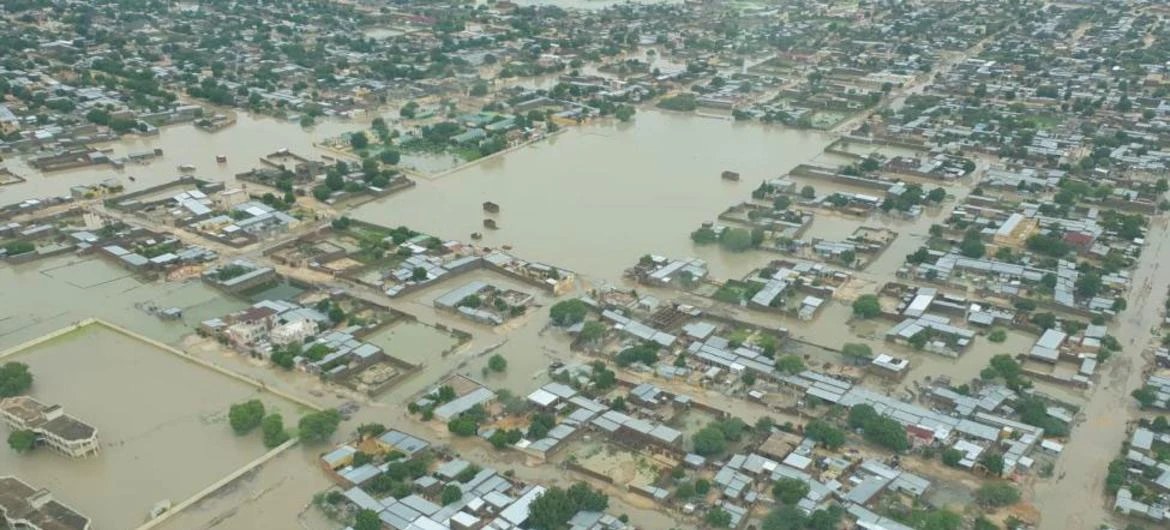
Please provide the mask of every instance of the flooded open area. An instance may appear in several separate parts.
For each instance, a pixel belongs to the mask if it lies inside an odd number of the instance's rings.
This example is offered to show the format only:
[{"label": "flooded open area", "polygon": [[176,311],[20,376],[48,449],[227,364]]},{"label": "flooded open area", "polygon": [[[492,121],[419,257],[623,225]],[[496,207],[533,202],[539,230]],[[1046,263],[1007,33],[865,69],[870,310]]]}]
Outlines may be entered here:
[{"label": "flooded open area", "polygon": [[403,322],[366,337],[366,341],[381,347],[392,356],[413,364],[426,364],[436,360],[449,349],[457,344],[458,340],[447,333],[423,324],[412,322]]},{"label": "flooded open area", "polygon": [[11,451],[0,452],[0,467],[53,491],[58,498],[91,516],[98,528],[132,528],[144,522],[151,508],[160,501],[181,501],[266,452],[258,433],[242,437],[234,435],[227,422],[227,410],[232,403],[259,398],[269,411],[279,411],[289,423],[300,416],[296,407],[272,395],[100,325],[92,325],[5,358],[27,364],[36,378],[30,395],[44,403],[61,405],[67,413],[96,427],[101,444],[99,455],[75,460],[46,448],[24,455]]},{"label": "flooded open area", "polygon": [[[0,108],[0,298],[0,436],[0,528],[147,530],[681,529],[884,528],[901,530],[1142,528],[1165,523],[1170,489],[1170,276],[1158,270],[1170,257],[1169,80],[1158,65],[1170,52],[1165,2],[851,2],[691,2],[680,0],[515,0],[508,2],[96,2],[8,2],[1,11]],[[259,400],[271,416],[231,405]]]},{"label": "flooded open area", "polygon": [[[712,220],[729,205],[745,200],[760,180],[782,176],[786,170],[818,154],[829,141],[821,134],[776,128],[745,127],[725,121],[648,111],[639,114],[635,124],[600,124],[581,127],[499,158],[492,158],[434,181],[423,181],[408,194],[367,204],[355,212],[357,218],[389,226],[405,225],[443,237],[466,238],[469,233],[482,231],[485,245],[509,245],[526,258],[562,265],[591,277],[614,278],[646,252],[678,256],[696,255],[708,260],[716,276],[741,276],[759,262],[723,253],[715,248],[695,248],[687,235],[703,222]],[[498,230],[484,232],[482,202],[499,203]],[[744,181],[734,183],[719,178],[724,169],[741,172]]]},{"label": "flooded open area", "polygon": [[[200,321],[246,307],[243,302],[227,297],[196,279],[173,283],[156,283],[140,281],[124,269],[98,258],[83,258],[63,256],[30,263],[0,268],[0,295],[22,301],[0,309],[0,345],[10,347],[87,318],[98,317],[164,342],[175,344],[183,336],[193,331]],[[162,321],[148,312],[150,306],[163,308],[176,307],[183,309],[183,318],[176,321]]]}]

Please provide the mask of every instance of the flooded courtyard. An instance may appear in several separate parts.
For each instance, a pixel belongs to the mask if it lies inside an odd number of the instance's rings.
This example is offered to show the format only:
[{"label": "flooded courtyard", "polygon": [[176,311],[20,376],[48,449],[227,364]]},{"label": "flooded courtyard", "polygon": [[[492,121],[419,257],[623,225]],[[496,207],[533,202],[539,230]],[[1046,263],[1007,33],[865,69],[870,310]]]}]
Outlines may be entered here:
[{"label": "flooded courtyard", "polygon": [[458,344],[458,339],[447,333],[430,326],[414,322],[403,322],[365,337],[366,341],[378,346],[392,356],[412,364],[421,365],[436,361],[451,348]]},{"label": "flooded courtyard", "polygon": [[[716,276],[741,276],[759,261],[723,253],[712,247],[694,247],[688,234],[703,222],[712,220],[730,204],[745,201],[758,181],[783,175],[788,169],[820,153],[829,139],[816,133],[738,125],[723,121],[649,111],[637,115],[636,123],[587,125],[498,158],[489,159],[444,177],[420,183],[412,192],[361,206],[354,214],[360,219],[390,226],[404,225],[444,237],[465,239],[470,233],[482,231],[482,202],[493,201],[501,207],[496,219],[500,229],[483,233],[484,245],[509,245],[526,258],[558,264],[591,277],[614,278],[646,252],[677,256],[696,255],[708,260]],[[723,170],[739,171],[745,179],[737,184],[719,178]]]},{"label": "flooded courtyard", "polygon": [[[64,256],[19,265],[0,267],[0,296],[22,301],[0,309],[0,347],[10,347],[87,318],[98,317],[164,342],[174,344],[196,327],[200,321],[247,307],[243,302],[227,297],[196,279],[175,283],[149,283],[140,281],[124,269],[98,258],[83,258]],[[183,319],[163,322],[148,312],[151,306],[160,308],[177,307],[183,309]]]},{"label": "flooded courtyard", "polygon": [[[45,403],[62,405],[67,413],[97,427],[102,453],[85,459],[71,459],[45,448],[24,455],[11,451],[0,451],[0,468],[51,490],[56,497],[91,517],[98,528],[133,528],[144,522],[151,508],[160,501],[179,502],[266,452],[258,433],[240,437],[233,434],[226,420],[230,404],[251,399],[262,399],[268,411],[278,411],[293,425],[300,414],[294,405],[241,382],[179,358],[168,352],[99,325],[92,325],[5,358],[28,364],[35,378],[31,395]],[[183,455],[199,454],[197,460]]]}]

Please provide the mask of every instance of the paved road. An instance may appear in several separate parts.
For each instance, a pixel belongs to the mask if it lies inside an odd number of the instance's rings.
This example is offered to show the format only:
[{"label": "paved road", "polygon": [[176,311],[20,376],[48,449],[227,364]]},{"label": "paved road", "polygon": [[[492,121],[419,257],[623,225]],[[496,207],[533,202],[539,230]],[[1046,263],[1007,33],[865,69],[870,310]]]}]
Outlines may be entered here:
[{"label": "paved road", "polygon": [[1088,402],[1082,410],[1085,422],[1074,428],[1054,471],[1056,479],[1035,485],[1033,503],[1043,513],[1040,530],[1060,530],[1078,528],[1094,528],[1111,517],[1111,500],[1104,495],[1104,483],[1108,464],[1117,454],[1126,438],[1127,422],[1137,415],[1138,410],[1129,393],[1143,384],[1144,353],[1153,338],[1151,331],[1160,324],[1162,316],[1162,302],[1170,285],[1170,275],[1159,269],[1161,263],[1170,263],[1170,245],[1165,244],[1168,234],[1167,219],[1156,219],[1145,239],[1152,243],[1145,251],[1137,267],[1127,309],[1122,315],[1114,332],[1124,348],[1122,353],[1109,362]]}]

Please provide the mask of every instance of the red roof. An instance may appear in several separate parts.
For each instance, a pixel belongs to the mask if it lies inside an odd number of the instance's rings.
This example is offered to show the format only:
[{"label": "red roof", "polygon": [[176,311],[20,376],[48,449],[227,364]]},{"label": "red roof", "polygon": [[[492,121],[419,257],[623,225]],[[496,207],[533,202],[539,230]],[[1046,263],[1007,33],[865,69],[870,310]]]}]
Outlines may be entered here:
[{"label": "red roof", "polygon": [[1085,247],[1092,244],[1094,239],[1092,235],[1082,232],[1066,232],[1063,237],[1064,241],[1070,244],[1082,247]]}]

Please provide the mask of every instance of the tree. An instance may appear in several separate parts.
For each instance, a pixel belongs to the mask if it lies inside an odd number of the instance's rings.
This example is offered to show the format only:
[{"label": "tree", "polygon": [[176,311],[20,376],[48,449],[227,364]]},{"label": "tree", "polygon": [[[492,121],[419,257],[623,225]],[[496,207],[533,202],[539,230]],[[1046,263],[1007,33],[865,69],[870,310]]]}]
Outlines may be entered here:
[{"label": "tree", "polygon": [[720,507],[716,506],[706,513],[705,520],[708,525],[715,528],[727,528],[731,522],[731,515]]},{"label": "tree", "polygon": [[999,527],[995,523],[983,516],[979,516],[974,522],[973,530],[999,530]]},{"label": "tree", "polygon": [[809,438],[822,443],[831,450],[835,450],[845,444],[845,433],[820,419],[816,419],[809,422],[804,429],[804,434]]},{"label": "tree", "polygon": [[31,386],[33,381],[33,377],[26,364],[15,362],[8,362],[0,367],[0,398],[11,397],[25,393]]},{"label": "tree", "polygon": [[726,438],[723,430],[713,425],[708,425],[693,435],[692,440],[695,453],[704,456],[716,455],[722,453],[726,447]]},{"label": "tree", "polygon": [[942,462],[949,467],[957,467],[964,456],[964,453],[954,448],[947,448],[942,454]]},{"label": "tree", "polygon": [[882,417],[878,417],[864,427],[864,435],[867,441],[886,448],[896,452],[902,452],[908,450],[910,445],[905,428],[894,419]]},{"label": "tree", "polygon": [[379,155],[381,162],[388,165],[395,165],[399,163],[401,159],[401,155],[399,151],[392,149],[384,149]]},{"label": "tree", "polygon": [[1050,312],[1034,313],[1031,318],[1031,322],[1045,330],[1053,328],[1056,326],[1056,316]]},{"label": "tree", "polygon": [[300,418],[298,425],[298,431],[301,438],[307,443],[319,443],[327,441],[333,434],[339,425],[341,420],[341,414],[335,409],[328,409],[323,411],[311,413]]},{"label": "tree", "polygon": [[469,92],[471,96],[476,97],[481,97],[487,95],[489,88],[487,83],[483,81],[478,81],[473,84]]},{"label": "tree", "polygon": [[806,185],[801,189],[800,194],[802,198],[808,199],[812,199],[816,197],[816,192],[814,187],[810,185]]},{"label": "tree", "polygon": [[35,432],[28,430],[13,430],[8,437],[8,443],[9,447],[19,453],[31,451],[36,448],[37,436]]},{"label": "tree", "polygon": [[924,263],[929,260],[930,256],[929,250],[925,247],[920,247],[913,253],[906,256],[906,261],[912,264],[919,264]]},{"label": "tree", "polygon": [[995,481],[986,483],[977,489],[975,493],[976,500],[980,505],[992,507],[999,507],[1008,506],[1016,503],[1020,500],[1021,494],[1016,488],[1006,482]]},{"label": "tree", "polygon": [[[342,190],[345,186],[345,181],[343,176],[339,173],[333,170],[331,170],[326,176],[324,183],[327,191],[333,192]],[[314,195],[316,196],[316,191],[314,191]]]},{"label": "tree", "polygon": [[359,439],[361,439],[378,436],[386,432],[387,428],[383,425],[378,423],[367,423],[359,426],[356,430]]},{"label": "tree", "polygon": [[874,408],[867,404],[859,404],[852,407],[849,412],[848,421],[849,426],[854,429],[863,429],[869,424],[878,418],[878,414]]},{"label": "tree", "polygon": [[724,420],[712,423],[712,424],[722,431],[726,440],[735,442],[741,440],[744,431],[748,428],[747,424],[737,417],[732,417]]},{"label": "tree", "polygon": [[722,231],[719,236],[719,240],[720,246],[726,250],[733,252],[743,252],[753,247],[753,240],[751,232],[742,228],[727,228]]},{"label": "tree", "polygon": [[586,484],[579,482],[566,489],[555,486],[549,488],[530,503],[528,525],[532,528],[538,530],[559,530],[574,516],[581,511],[604,511],[608,506],[608,496],[589,488]]},{"label": "tree", "polygon": [[550,430],[556,426],[556,420],[551,414],[543,413],[535,413],[530,419],[529,429],[527,434],[529,438],[534,440],[544,438]]},{"label": "tree", "polygon": [[810,489],[808,484],[803,480],[792,478],[782,478],[773,483],[772,492],[774,498],[782,503],[789,505],[795,505],[808,494]]},{"label": "tree", "polygon": [[1004,470],[1004,460],[1001,454],[987,452],[980,458],[979,462],[994,476],[1001,476]]},{"label": "tree", "polygon": [[478,432],[478,423],[474,417],[465,414],[450,420],[447,425],[449,431],[457,436],[466,437],[475,436]]},{"label": "tree", "polygon": [[234,432],[238,435],[245,435],[258,426],[259,426],[264,417],[265,410],[263,404],[258,400],[254,399],[243,403],[232,405],[229,410],[229,422]]},{"label": "tree", "polygon": [[964,237],[959,246],[959,250],[962,255],[971,258],[980,258],[984,256],[986,249],[981,237],[980,232],[976,229],[972,228],[965,233]]},{"label": "tree", "polygon": [[1002,343],[1006,341],[1007,335],[1005,330],[1001,329],[995,329],[988,335],[988,340],[994,343]]},{"label": "tree", "polygon": [[440,501],[444,505],[448,505],[459,501],[463,495],[461,488],[458,486],[453,484],[449,484],[442,489]]},{"label": "tree", "polygon": [[420,282],[426,280],[428,277],[428,273],[426,269],[422,267],[416,267],[412,269],[411,280],[415,282]]},{"label": "tree", "polygon": [[[791,505],[783,505],[773,510],[762,522],[760,526],[761,530],[804,530],[810,521],[803,511],[798,507]],[[826,530],[835,530],[836,526],[829,526]]]},{"label": "tree", "polygon": [[583,321],[588,311],[588,305],[583,301],[579,299],[572,299],[558,302],[550,308],[550,317],[554,324],[563,327],[567,327]]},{"label": "tree", "polygon": [[856,256],[854,251],[850,250],[845,250],[840,253],[839,257],[841,264],[848,267],[852,267],[856,260]]},{"label": "tree", "polygon": [[946,190],[940,187],[936,187],[930,191],[927,195],[927,199],[929,202],[938,203],[942,202],[946,197]]},{"label": "tree", "polygon": [[499,354],[495,354],[488,360],[488,365],[489,369],[495,372],[500,373],[505,371],[507,367],[507,360]]},{"label": "tree", "polygon": [[289,435],[284,427],[282,416],[276,413],[272,413],[265,417],[261,423],[264,445],[269,448],[274,448],[284,443],[289,439]]},{"label": "tree", "polygon": [[1152,386],[1145,386],[1135,390],[1130,394],[1139,402],[1139,406],[1143,409],[1149,408],[1157,399],[1157,392]]},{"label": "tree", "polygon": [[866,344],[860,343],[845,343],[842,348],[842,354],[848,357],[859,360],[866,360],[871,359],[873,355],[871,347]]},{"label": "tree", "polygon": [[378,515],[378,513],[372,510],[362,509],[357,514],[355,518],[355,522],[353,526],[353,530],[380,530],[382,527],[382,523]]},{"label": "tree", "polygon": [[615,111],[615,116],[618,120],[622,122],[627,122],[631,120],[636,113],[636,109],[632,106],[626,105],[619,105]]},{"label": "tree", "polygon": [[852,304],[853,315],[860,318],[865,319],[873,318],[881,314],[881,306],[878,297],[873,294],[866,294],[857,298]]},{"label": "tree", "polygon": [[658,347],[656,343],[647,342],[624,349],[614,358],[619,367],[625,367],[635,363],[641,363],[647,366],[652,366],[658,361],[658,357],[657,353]]},{"label": "tree", "polygon": [[587,343],[595,342],[603,337],[606,330],[605,324],[597,321],[591,321],[585,323],[578,337],[580,341]]},{"label": "tree", "polygon": [[328,200],[331,196],[333,190],[326,184],[321,184],[316,186],[312,190],[312,194],[316,200],[323,202]]},{"label": "tree", "polygon": [[794,355],[786,355],[776,361],[776,369],[781,372],[791,374],[795,374],[803,372],[805,369],[805,365],[801,357]]},{"label": "tree", "polygon": [[366,148],[369,144],[369,139],[364,131],[359,131],[350,135],[350,141],[351,147],[355,150],[360,150]]},{"label": "tree", "polygon": [[711,244],[718,241],[719,237],[711,227],[703,226],[691,233],[691,238],[694,243],[701,245]]}]

